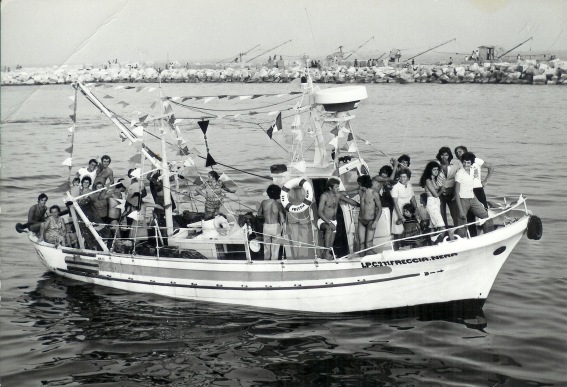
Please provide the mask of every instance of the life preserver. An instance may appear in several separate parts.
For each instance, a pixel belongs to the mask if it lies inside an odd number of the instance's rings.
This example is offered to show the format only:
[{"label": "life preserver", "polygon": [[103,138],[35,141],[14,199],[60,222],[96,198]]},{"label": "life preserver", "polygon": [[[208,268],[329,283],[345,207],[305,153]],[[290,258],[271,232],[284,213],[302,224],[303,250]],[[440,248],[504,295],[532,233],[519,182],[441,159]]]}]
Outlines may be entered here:
[{"label": "life preserver", "polygon": [[[295,178],[286,182],[282,188],[280,199],[283,206],[288,212],[295,213],[300,213],[304,211],[309,208],[313,201],[313,197],[314,193],[312,185],[306,179],[302,178]],[[305,192],[305,197],[303,201],[299,204],[295,205],[291,204],[288,196],[291,189],[296,187],[302,187]]]},{"label": "life preserver", "polygon": [[543,228],[541,219],[537,216],[533,215],[529,218],[527,229],[527,234],[528,238],[533,240],[537,240],[541,239],[543,232]]}]

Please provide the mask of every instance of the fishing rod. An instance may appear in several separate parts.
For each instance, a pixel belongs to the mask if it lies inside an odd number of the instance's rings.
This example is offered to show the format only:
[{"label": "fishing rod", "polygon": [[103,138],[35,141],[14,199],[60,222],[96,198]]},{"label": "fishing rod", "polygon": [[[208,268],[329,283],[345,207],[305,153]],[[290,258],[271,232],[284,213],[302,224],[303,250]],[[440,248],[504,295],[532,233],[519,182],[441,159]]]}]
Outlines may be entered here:
[{"label": "fishing rod", "polygon": [[267,50],[256,56],[250,59],[243,63],[247,63],[267,53],[288,43],[292,41],[291,39],[277,46]]},{"label": "fishing rod", "polygon": [[347,59],[355,53],[361,48],[373,39],[374,39],[374,36],[373,36],[357,48],[350,54],[346,57],[343,59],[345,60]]},{"label": "fishing rod", "polygon": [[505,52],[505,53],[501,55],[497,58],[495,59],[499,59],[512,51],[529,41],[533,39],[533,37],[530,37],[530,38],[521,43],[509,50]]},{"label": "fishing rod", "polygon": [[417,57],[430,51],[434,49],[442,46],[450,42],[455,41],[456,41],[456,38],[454,38],[450,40],[434,47],[420,53],[416,55],[405,60],[404,62],[407,62]]}]

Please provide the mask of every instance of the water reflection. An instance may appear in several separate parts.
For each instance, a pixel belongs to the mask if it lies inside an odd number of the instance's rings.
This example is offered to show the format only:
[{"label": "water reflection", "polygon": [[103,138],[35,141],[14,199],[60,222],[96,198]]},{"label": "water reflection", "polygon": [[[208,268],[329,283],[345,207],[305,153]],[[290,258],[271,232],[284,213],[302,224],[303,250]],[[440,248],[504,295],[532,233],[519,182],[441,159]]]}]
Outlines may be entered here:
[{"label": "water reflection", "polygon": [[486,320],[481,310],[457,305],[446,305],[424,308],[411,308],[343,315],[300,314],[284,311],[268,311],[171,299],[145,294],[135,294],[72,281],[47,273],[37,287],[21,300],[25,320],[33,321],[37,339],[44,351],[34,369],[25,373],[28,380],[35,378],[48,386],[99,383],[136,383],[144,385],[231,384],[236,381],[246,384],[275,382],[323,385],[364,383],[369,381],[393,385],[418,379],[426,373],[445,375],[463,370],[447,370],[443,360],[425,357],[422,345],[445,345],[450,336],[458,335],[460,339],[485,337]]}]

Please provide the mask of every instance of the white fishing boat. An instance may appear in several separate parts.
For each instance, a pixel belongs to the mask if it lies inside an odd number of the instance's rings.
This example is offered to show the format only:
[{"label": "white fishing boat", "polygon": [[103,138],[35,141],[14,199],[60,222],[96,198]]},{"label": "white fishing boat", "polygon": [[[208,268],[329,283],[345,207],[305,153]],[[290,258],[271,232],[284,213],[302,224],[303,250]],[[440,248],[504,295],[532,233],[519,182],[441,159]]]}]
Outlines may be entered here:
[{"label": "white fishing boat", "polygon": [[[339,177],[342,190],[349,191],[356,187],[357,176],[370,173],[353,139],[348,150],[340,150],[336,143],[326,141],[323,134],[329,131],[337,138],[343,134],[356,137],[351,122],[355,116],[351,113],[367,96],[365,86],[352,86],[315,90],[307,75],[302,88],[302,105],[294,109],[297,115],[308,113],[308,118],[302,126],[299,119],[294,119],[294,129],[297,134],[291,159],[285,164],[272,166],[271,175],[275,184],[284,187],[282,198],[288,212],[286,232],[279,241],[283,247],[284,259],[263,261],[261,230],[256,229],[254,214],[230,213],[208,220],[196,219],[183,226],[175,226],[170,197],[170,175],[172,168],[163,145],[160,157],[143,144],[140,148],[143,159],[150,163],[152,171],[160,170],[163,176],[165,224],[160,224],[150,210],[152,203],[146,203],[136,212],[127,238],[121,239],[118,233],[108,239],[98,230],[100,226],[91,221],[79,203],[81,198],[69,195],[66,199],[80,244],[76,248],[40,242],[35,234],[28,232],[29,239],[46,269],[66,278],[132,292],[149,293],[189,300],[308,312],[338,313],[375,310],[461,301],[469,301],[481,306],[487,298],[501,268],[524,234],[535,240],[541,236],[541,222],[528,210],[525,198],[521,195],[495,202],[489,214],[497,226],[494,232],[444,241],[435,245],[395,250],[389,231],[389,214],[385,210],[372,247],[360,255],[356,238],[358,208],[342,202],[338,214],[337,236],[331,249],[333,260],[322,259],[321,235],[316,226],[318,201],[329,178]],[[95,96],[94,87],[78,83],[74,87],[111,120],[128,143],[143,143],[141,120],[129,128]],[[162,143],[165,135],[172,134],[179,139],[170,111],[159,117],[143,117],[161,123]],[[315,144],[312,159],[307,160],[300,154],[302,138],[309,136]],[[183,156],[179,161],[190,158],[187,148],[180,140]],[[134,175],[139,177],[148,173],[139,169]],[[332,149],[336,152],[332,159],[328,154]],[[423,237],[436,237],[435,232]]]}]

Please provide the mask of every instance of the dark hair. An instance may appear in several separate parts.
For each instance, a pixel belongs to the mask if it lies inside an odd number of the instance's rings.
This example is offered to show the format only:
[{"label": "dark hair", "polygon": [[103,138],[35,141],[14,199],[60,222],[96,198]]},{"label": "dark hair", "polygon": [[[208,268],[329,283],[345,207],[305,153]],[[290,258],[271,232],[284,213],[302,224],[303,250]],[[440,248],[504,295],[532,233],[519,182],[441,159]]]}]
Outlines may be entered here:
[{"label": "dark hair", "polygon": [[329,190],[331,188],[335,185],[340,185],[340,180],[339,180],[335,178],[329,178],[326,183],[325,190]]},{"label": "dark hair", "polygon": [[48,199],[48,197],[45,193],[41,193],[38,197],[38,202],[43,199]]},{"label": "dark hair", "polygon": [[84,176],[81,181],[81,184],[83,184],[83,182],[88,180],[92,185],[92,180],[90,176]]},{"label": "dark hair", "polygon": [[372,188],[372,180],[369,175],[362,175],[357,178],[357,181],[362,187],[367,188]]},{"label": "dark hair", "polygon": [[457,151],[458,149],[462,149],[466,154],[468,151],[467,147],[462,145],[458,145],[460,146],[455,147],[455,154],[456,156],[458,152]]},{"label": "dark hair", "polygon": [[101,162],[105,160],[108,160],[110,164],[111,160],[110,156],[106,155],[103,155],[101,158]]},{"label": "dark hair", "polygon": [[90,159],[88,163],[89,164],[93,163],[93,162],[97,165],[98,165],[98,161],[95,159]]},{"label": "dark hair", "polygon": [[427,193],[424,192],[420,194],[420,198],[424,203],[424,205],[427,205],[427,200],[428,198]]},{"label": "dark hair", "polygon": [[269,185],[266,191],[270,199],[275,199],[276,201],[279,197],[281,193],[281,189],[278,185],[272,184],[270,185]]},{"label": "dark hair", "polygon": [[461,160],[462,162],[466,161],[470,161],[472,165],[475,161],[476,157],[473,152],[467,152],[462,155]]},{"label": "dark hair", "polygon": [[406,168],[402,168],[404,169],[398,170],[397,175],[400,176],[403,174],[406,174],[408,178],[409,179],[410,179],[412,174],[410,169]]},{"label": "dark hair", "polygon": [[450,148],[448,147],[441,147],[439,150],[437,156],[436,154],[436,158],[439,162],[443,161],[441,159],[441,155],[445,153],[447,153],[449,156],[448,160],[450,163],[453,158],[454,158],[453,153],[452,153]]},{"label": "dark hair", "polygon": [[407,154],[403,154],[398,158],[398,162],[401,163],[404,161],[406,161],[408,165],[407,165],[409,168],[410,164],[410,156],[407,155]]},{"label": "dark hair", "polygon": [[73,177],[72,183],[77,182],[79,182],[80,184],[81,181],[79,177],[75,177],[74,179]]},{"label": "dark hair", "polygon": [[385,165],[381,167],[379,171],[379,174],[385,173],[389,176],[387,177],[391,176],[392,172],[393,172],[393,168],[392,167],[388,165]]},{"label": "dark hair", "polygon": [[97,185],[98,187],[99,184],[103,186],[104,188],[104,185],[102,181],[97,181],[95,185],[94,184],[95,189]]},{"label": "dark hair", "polygon": [[58,213],[62,212],[61,211],[60,207],[57,205],[53,205],[49,208],[49,212],[50,214],[53,209],[57,209]]},{"label": "dark hair", "polygon": [[207,175],[209,175],[213,177],[218,181],[220,177],[218,173],[215,171],[211,171],[207,173],[209,174]]},{"label": "dark hair", "polygon": [[411,213],[409,214],[415,215],[416,209],[414,205],[410,203],[406,203],[403,207],[402,212],[405,210],[409,211]]},{"label": "dark hair", "polygon": [[419,185],[424,189],[426,185],[426,181],[431,178],[432,174],[432,169],[435,168],[440,168],[439,162],[435,161],[430,161],[426,166],[420,179]]}]

